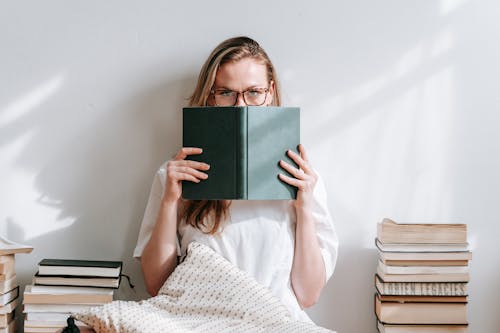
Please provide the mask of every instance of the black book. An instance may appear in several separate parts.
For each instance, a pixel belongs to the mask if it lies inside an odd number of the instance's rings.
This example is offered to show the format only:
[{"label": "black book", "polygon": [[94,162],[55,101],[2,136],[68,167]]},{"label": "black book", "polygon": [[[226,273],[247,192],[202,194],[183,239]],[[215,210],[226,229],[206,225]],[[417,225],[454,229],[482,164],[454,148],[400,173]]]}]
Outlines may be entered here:
[{"label": "black book", "polygon": [[121,272],[122,265],[121,261],[84,260],[61,259],[43,259],[38,265],[38,276],[51,275],[58,275],[65,276],[69,275],[74,276],[112,277],[119,277]]}]

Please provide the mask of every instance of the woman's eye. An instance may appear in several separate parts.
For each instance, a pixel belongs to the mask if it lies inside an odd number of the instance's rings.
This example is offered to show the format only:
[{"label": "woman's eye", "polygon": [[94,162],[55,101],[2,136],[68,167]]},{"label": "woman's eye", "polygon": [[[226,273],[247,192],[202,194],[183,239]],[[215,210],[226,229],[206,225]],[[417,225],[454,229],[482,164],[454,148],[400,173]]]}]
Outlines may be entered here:
[{"label": "woman's eye", "polygon": [[230,90],[223,90],[225,91],[221,91],[218,93],[222,96],[229,97],[229,96],[233,96],[234,94],[234,92]]},{"label": "woman's eye", "polygon": [[261,92],[258,90],[251,90],[246,93],[250,94],[248,95],[254,97],[259,95]]}]

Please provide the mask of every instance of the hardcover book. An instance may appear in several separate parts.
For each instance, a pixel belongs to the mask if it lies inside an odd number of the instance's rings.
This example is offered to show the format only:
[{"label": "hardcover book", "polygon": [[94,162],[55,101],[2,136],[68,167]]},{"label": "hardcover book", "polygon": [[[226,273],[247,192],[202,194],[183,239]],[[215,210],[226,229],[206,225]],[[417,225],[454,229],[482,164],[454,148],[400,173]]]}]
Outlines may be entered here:
[{"label": "hardcover book", "polygon": [[295,163],[287,156],[286,151],[291,150],[296,151],[300,140],[300,109],[295,107],[268,107],[245,106],[241,107],[188,107],[183,109],[183,146],[202,148],[204,153],[197,155],[192,155],[187,158],[209,164],[210,168],[207,172],[208,178],[198,183],[183,180],[182,189],[182,195],[184,199],[195,200],[239,199],[254,200],[279,200],[296,199],[297,188],[285,183],[278,178],[278,173],[287,174],[278,164],[281,159],[296,167]]},{"label": "hardcover book", "polygon": [[469,273],[469,266],[409,266],[387,265],[381,261],[379,261],[378,264],[380,271],[386,274],[452,274]]},{"label": "hardcover book", "polygon": [[113,299],[113,290],[111,289],[100,288],[72,287],[51,287],[27,285],[24,292],[24,303],[35,304],[59,304],[63,303],[74,304],[96,304],[111,302]]},{"label": "hardcover book", "polygon": [[10,302],[2,306],[0,306],[0,315],[6,314],[11,312],[15,310],[15,309],[18,305],[19,301],[19,297],[16,298]]},{"label": "hardcover book", "polygon": [[387,301],[382,301],[378,295],[375,295],[375,312],[379,321],[383,323],[398,324],[459,324],[463,325],[467,324],[466,313],[466,302],[446,302],[442,303],[434,302],[409,302]]},{"label": "hardcover book", "polygon": [[115,289],[119,287],[120,277],[77,276],[67,275],[62,276],[60,275],[42,275],[36,274],[33,278],[33,282],[35,285],[58,286],[83,286],[94,287],[115,288]]},{"label": "hardcover book", "polygon": [[377,237],[375,240],[376,247],[381,251],[386,252],[469,252],[469,243],[461,243],[457,244],[453,243],[437,243],[432,244],[422,243],[418,243],[414,244],[410,243],[382,243]]},{"label": "hardcover book", "polygon": [[85,276],[114,277],[120,276],[122,265],[122,261],[81,260],[60,259],[43,259],[38,265],[38,275],[62,275]]},{"label": "hardcover book", "polygon": [[468,296],[467,282],[387,282],[382,280],[379,276],[375,275],[375,284],[377,292],[382,295],[407,296]]},{"label": "hardcover book", "polygon": [[470,278],[469,273],[464,273],[430,274],[392,274],[384,273],[378,265],[377,270],[377,275],[385,282],[468,282]]},{"label": "hardcover book", "polygon": [[467,224],[409,224],[397,223],[388,218],[384,218],[383,221],[378,224],[377,235],[378,238],[381,243],[390,243],[394,244],[407,243],[417,244],[421,243],[430,244],[463,244],[467,243]]}]

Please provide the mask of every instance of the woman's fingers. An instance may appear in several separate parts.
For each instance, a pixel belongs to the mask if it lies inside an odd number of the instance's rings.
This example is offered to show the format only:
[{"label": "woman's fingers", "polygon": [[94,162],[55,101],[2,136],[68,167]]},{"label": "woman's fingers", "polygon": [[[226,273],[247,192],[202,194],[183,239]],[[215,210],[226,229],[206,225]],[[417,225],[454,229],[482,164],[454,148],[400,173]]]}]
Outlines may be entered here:
[{"label": "woman's fingers", "polygon": [[[169,176],[177,180],[185,180],[183,175],[189,175],[198,179],[207,179],[208,175],[205,173],[188,165],[191,163],[179,163],[171,162],[167,167],[167,171]],[[202,170],[208,170],[209,167],[203,167]]]},{"label": "woman's fingers", "polygon": [[191,147],[184,147],[180,149],[180,150],[174,158],[174,160],[184,160],[187,156],[192,155],[197,155],[202,154],[202,150],[201,148]]},{"label": "woman's fingers", "polygon": [[298,179],[304,179],[304,178],[306,175],[303,171],[298,169],[294,167],[288,163],[282,160],[280,160],[280,166],[286,171]]},{"label": "woman's fingers", "polygon": [[197,177],[194,175],[190,173],[173,171],[171,174],[171,180],[175,182],[178,182],[183,180],[188,181],[190,181],[198,183],[202,180],[199,178],[204,179],[208,178],[208,175],[204,174],[206,176],[202,177]]},{"label": "woman's fingers", "polygon": [[[306,155],[305,156],[305,151],[302,146],[303,145],[299,145],[300,152],[302,156],[299,155],[293,151],[288,149],[287,154],[299,167],[301,169],[307,174],[311,173],[311,169],[309,166]],[[303,158],[306,157],[306,159]]]},{"label": "woman's fingers", "polygon": [[302,189],[303,185],[303,181],[298,180],[298,179],[287,176],[282,174],[278,174],[278,176],[280,179],[281,180],[288,184],[296,187],[300,190]]},{"label": "woman's fingers", "polygon": [[299,168],[296,167],[291,164],[284,161],[280,159],[280,166],[292,176],[279,174],[279,178],[286,183],[293,186],[297,187],[299,191],[306,192],[312,192],[315,186],[317,180],[317,176],[310,165],[304,147],[301,145],[298,146],[300,155],[290,150],[287,151],[287,155],[297,164]]},{"label": "woman's fingers", "polygon": [[183,167],[187,167],[199,170],[201,170],[205,171],[210,169],[210,165],[206,163],[196,161],[188,160],[173,160],[168,162],[169,167],[170,166]]}]

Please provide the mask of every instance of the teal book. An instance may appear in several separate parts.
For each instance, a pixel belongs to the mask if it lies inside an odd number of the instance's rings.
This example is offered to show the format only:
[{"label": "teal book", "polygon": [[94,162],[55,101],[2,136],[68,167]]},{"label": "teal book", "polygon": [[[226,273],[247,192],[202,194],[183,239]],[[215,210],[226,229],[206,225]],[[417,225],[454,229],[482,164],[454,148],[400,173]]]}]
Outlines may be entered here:
[{"label": "teal book", "polygon": [[188,159],[209,163],[210,168],[207,172],[208,178],[197,183],[186,181],[182,182],[182,195],[184,199],[193,200],[287,200],[296,198],[297,188],[285,183],[278,178],[278,173],[289,174],[278,165],[281,158],[297,168],[297,165],[285,154],[288,149],[296,152],[300,141],[300,109],[296,107],[279,107],[235,106],[233,107],[188,107],[183,109],[183,147],[196,147],[204,149],[201,155],[190,155]]}]

